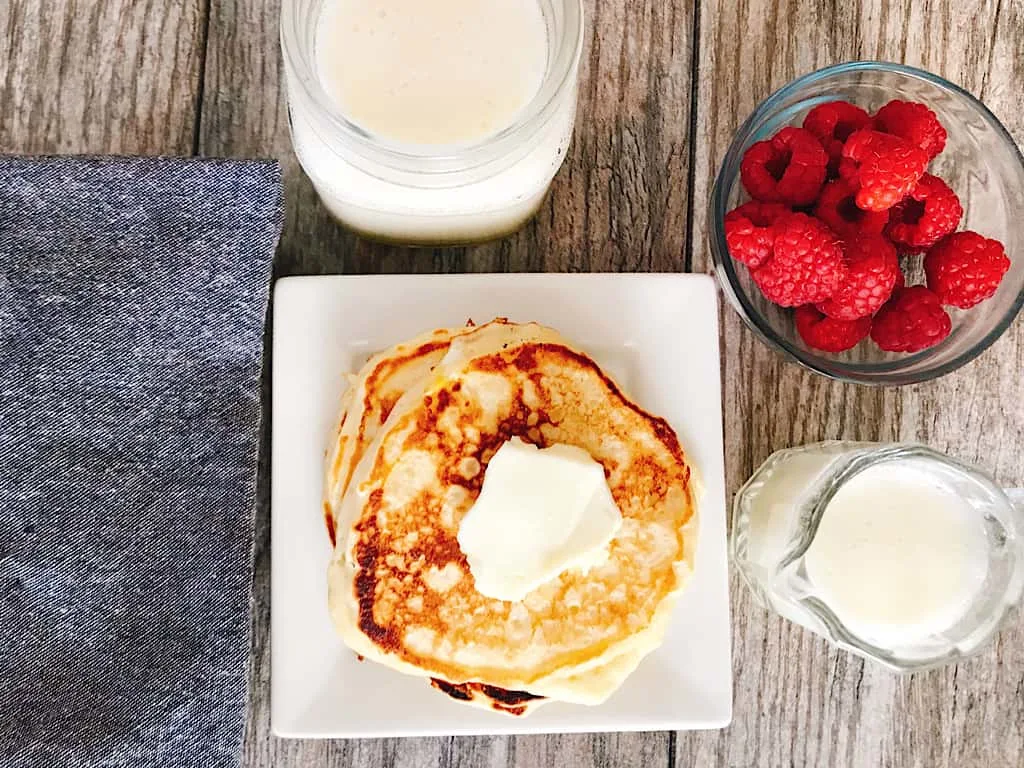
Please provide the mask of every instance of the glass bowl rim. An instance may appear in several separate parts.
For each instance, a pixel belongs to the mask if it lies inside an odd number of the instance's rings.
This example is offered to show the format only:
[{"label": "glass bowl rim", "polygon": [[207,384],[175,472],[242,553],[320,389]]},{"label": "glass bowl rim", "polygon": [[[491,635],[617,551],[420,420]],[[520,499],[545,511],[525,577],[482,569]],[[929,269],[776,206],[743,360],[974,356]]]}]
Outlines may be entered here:
[{"label": "glass bowl rim", "polygon": [[1024,305],[1024,288],[1020,291],[1008,310],[981,339],[947,362],[911,373],[901,370],[911,361],[927,352],[918,353],[897,360],[880,363],[869,371],[847,369],[844,364],[830,365],[826,361],[813,358],[780,335],[771,327],[737,286],[738,277],[728,252],[723,225],[732,181],[738,176],[742,148],[752,138],[755,126],[777,110],[777,106],[798,90],[830,77],[866,71],[884,71],[925,81],[966,100],[1010,150],[1016,159],[1019,173],[1024,180],[1024,156],[1014,139],[994,114],[979,100],[963,88],[935,74],[907,65],[878,61],[853,61],[825,67],[799,77],[775,91],[759,104],[736,131],[720,166],[708,204],[709,238],[716,277],[726,297],[745,323],[767,346],[806,369],[838,381],[875,386],[896,386],[920,383],[946,375],[973,360],[992,345],[1010,326]]}]

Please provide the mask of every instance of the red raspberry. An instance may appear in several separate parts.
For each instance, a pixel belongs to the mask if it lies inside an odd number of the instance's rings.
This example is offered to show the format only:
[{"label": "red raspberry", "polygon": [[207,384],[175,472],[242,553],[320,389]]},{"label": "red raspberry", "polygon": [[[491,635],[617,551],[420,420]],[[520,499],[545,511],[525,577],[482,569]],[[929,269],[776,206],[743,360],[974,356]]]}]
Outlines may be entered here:
[{"label": "red raspberry", "polygon": [[848,278],[839,287],[831,299],[818,305],[818,310],[830,317],[840,320],[850,321],[869,316],[877,312],[890,297],[897,279],[901,272],[895,247],[880,235],[862,235],[855,238],[844,241],[843,246],[848,268]]},{"label": "red raspberry", "polygon": [[741,162],[741,179],[744,186],[753,198],[766,202],[781,202],[796,206],[808,205],[814,202],[824,181],[828,157],[821,145],[814,136],[802,128],[788,127],[781,129],[771,140],[754,143],[746,152]]},{"label": "red raspberry", "polygon": [[724,219],[724,228],[727,245],[732,258],[753,268],[759,267],[771,257],[775,232],[774,225],[781,218],[792,213],[788,207],[779,203],[766,203],[750,201],[727,213]]},{"label": "red raspberry", "polygon": [[937,177],[926,173],[906,198],[889,211],[889,221],[885,231],[886,235],[906,252],[916,252],[929,248],[947,235],[955,231],[962,217],[963,209],[957,196],[947,184]]},{"label": "red raspberry", "polygon": [[843,145],[852,133],[871,125],[871,117],[866,111],[845,101],[835,101],[818,105],[810,111],[804,119],[803,126],[819,140],[829,156],[828,175],[833,178],[838,175]]},{"label": "red raspberry", "polygon": [[1003,277],[1010,267],[1010,262],[1001,243],[970,231],[965,231],[952,234],[940,241],[925,255],[924,266],[928,286],[943,303],[963,309],[967,309],[992,296],[996,291]]},{"label": "red raspberry", "polygon": [[864,318],[852,321],[844,321],[824,316],[813,305],[805,305],[797,308],[794,314],[795,325],[799,334],[806,344],[812,348],[834,353],[844,351],[853,347],[868,335],[871,329],[871,318]]},{"label": "red raspberry", "polygon": [[859,188],[858,174],[859,170],[858,164],[851,159],[843,157],[840,161],[838,169],[838,178],[846,181],[858,188]]},{"label": "red raspberry", "polygon": [[946,143],[947,133],[932,110],[920,103],[894,100],[882,107],[876,114],[873,122],[876,130],[903,138],[921,149],[932,159],[942,152]]},{"label": "red raspberry", "polygon": [[902,138],[866,129],[854,133],[843,147],[843,157],[858,163],[856,178],[860,186],[856,199],[857,205],[865,210],[878,211],[887,210],[904,198],[916,185],[928,165],[928,158],[925,152]]},{"label": "red raspberry", "polygon": [[843,238],[852,237],[862,234],[881,234],[889,220],[889,215],[885,212],[866,211],[857,206],[855,198],[858,190],[857,186],[849,180],[840,178],[825,184],[814,209],[814,215],[823,221],[838,235]]},{"label": "red raspberry", "polygon": [[871,337],[882,350],[897,352],[917,352],[935,345],[947,337],[951,329],[951,319],[942,306],[937,296],[924,286],[913,286],[899,291],[881,309],[874,317],[871,330]]},{"label": "red raspberry", "polygon": [[760,268],[752,271],[752,277],[767,299],[781,306],[793,306],[822,302],[830,298],[846,278],[846,267],[838,239],[824,224],[805,214],[796,213],[784,218],[775,225],[774,257]]}]

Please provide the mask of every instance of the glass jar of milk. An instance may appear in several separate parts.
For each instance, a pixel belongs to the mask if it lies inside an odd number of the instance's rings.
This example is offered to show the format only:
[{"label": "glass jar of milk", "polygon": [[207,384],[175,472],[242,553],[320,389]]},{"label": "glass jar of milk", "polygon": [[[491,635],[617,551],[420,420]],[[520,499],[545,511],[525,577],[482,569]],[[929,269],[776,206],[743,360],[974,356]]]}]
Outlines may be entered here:
[{"label": "glass jar of milk", "polygon": [[743,578],[761,603],[853,652],[901,671],[912,671],[958,660],[980,649],[1020,600],[1024,583],[1024,492],[1003,490],[982,472],[922,446],[829,442],[781,451],[772,455],[735,496],[730,550]]},{"label": "glass jar of milk", "polygon": [[583,0],[284,0],[281,27],[292,137],[296,155],[329,211],[347,227],[377,239],[410,244],[467,243],[500,237],[517,229],[535,214],[566,154],[574,125],[578,67],[583,37]]}]

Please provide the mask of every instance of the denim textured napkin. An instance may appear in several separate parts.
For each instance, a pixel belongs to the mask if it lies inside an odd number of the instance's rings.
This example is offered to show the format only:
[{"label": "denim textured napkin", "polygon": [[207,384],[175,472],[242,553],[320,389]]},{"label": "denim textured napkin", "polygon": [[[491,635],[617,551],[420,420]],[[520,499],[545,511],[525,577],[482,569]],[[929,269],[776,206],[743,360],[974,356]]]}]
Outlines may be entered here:
[{"label": "denim textured napkin", "polygon": [[259,435],[261,352],[272,260],[283,214],[277,163],[165,158],[63,158],[0,158],[0,765],[50,768],[88,766],[236,766],[243,730],[249,644],[252,520]]}]

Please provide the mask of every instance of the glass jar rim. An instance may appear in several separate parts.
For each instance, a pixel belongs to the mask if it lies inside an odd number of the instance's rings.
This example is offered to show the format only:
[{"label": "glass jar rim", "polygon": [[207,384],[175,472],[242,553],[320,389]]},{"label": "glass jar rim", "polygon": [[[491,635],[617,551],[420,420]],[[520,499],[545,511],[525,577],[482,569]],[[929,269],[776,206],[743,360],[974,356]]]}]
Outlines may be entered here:
[{"label": "glass jar rim", "polygon": [[945,363],[908,374],[902,370],[913,355],[894,361],[873,364],[869,371],[842,366],[832,367],[808,356],[765,321],[755,307],[737,286],[739,278],[728,252],[723,226],[733,180],[738,178],[743,149],[755,135],[758,126],[795,92],[818,81],[839,75],[873,71],[888,72],[922,80],[965,99],[1015,154],[1020,169],[1024,174],[1024,156],[1012,137],[996,116],[974,95],[942,77],[918,68],[890,62],[868,60],[847,62],[819,69],[797,78],[775,91],[759,104],[736,131],[716,176],[707,206],[709,244],[717,278],[725,296],[747,326],[770,348],[803,367],[831,379],[868,386],[899,386],[920,383],[946,375],[973,360],[992,345],[1010,326],[1024,306],[1024,291],[1020,292],[1006,312],[984,337]]},{"label": "glass jar rim", "polygon": [[[477,141],[465,144],[412,146],[377,138],[347,118],[337,109],[316,75],[315,53],[313,46],[303,44],[303,26],[309,14],[300,13],[299,0],[285,0],[281,8],[280,39],[285,65],[294,76],[289,83],[299,96],[305,100],[318,127],[363,155],[384,166],[421,174],[462,172],[491,162],[515,150],[542,128],[559,107],[559,95],[573,82],[583,46],[584,17],[583,0],[551,0],[564,8],[564,28],[554,57],[537,92],[511,124],[500,131]],[[309,6],[318,16],[322,9],[323,0],[314,0]]]}]

